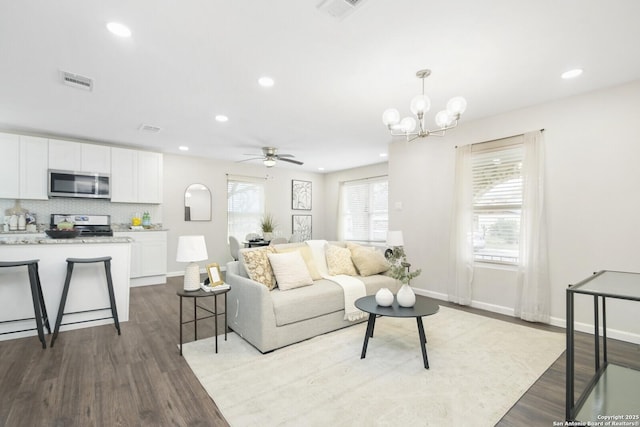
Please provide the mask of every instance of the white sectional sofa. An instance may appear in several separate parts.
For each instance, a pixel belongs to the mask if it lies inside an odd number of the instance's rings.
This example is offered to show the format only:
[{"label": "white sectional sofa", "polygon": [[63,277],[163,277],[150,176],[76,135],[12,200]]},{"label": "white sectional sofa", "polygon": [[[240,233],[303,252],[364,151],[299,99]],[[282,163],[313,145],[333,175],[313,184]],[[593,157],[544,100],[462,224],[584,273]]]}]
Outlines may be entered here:
[{"label": "white sectional sofa", "polygon": [[[231,287],[227,299],[228,320],[230,328],[262,352],[268,352],[325,333],[346,327],[365,320],[365,316],[353,321],[345,320],[345,293],[340,285],[329,279],[319,277],[319,273],[327,277],[327,272],[334,273],[327,269],[327,265],[316,265],[324,262],[316,256],[309,258],[309,246],[304,242],[272,246],[270,249],[261,248],[241,249],[239,260],[227,263],[226,281]],[[283,284],[270,290],[268,286],[250,278],[253,266],[247,263],[245,253],[256,250],[269,251],[280,254],[300,250],[314,279],[311,285],[288,289]],[[355,266],[360,265],[362,269],[355,276],[363,282],[367,295],[372,295],[382,288],[388,288],[395,294],[401,285],[396,280],[384,274],[370,274],[380,268],[380,256],[385,262],[381,252],[373,253],[374,248],[366,248],[371,250],[371,255],[362,248],[355,248],[350,244]],[[342,256],[347,245],[342,242],[328,242],[332,249],[338,247],[342,248]],[[375,263],[373,270],[362,263],[369,263],[369,256]],[[315,256],[318,250],[317,241],[313,251]]]}]

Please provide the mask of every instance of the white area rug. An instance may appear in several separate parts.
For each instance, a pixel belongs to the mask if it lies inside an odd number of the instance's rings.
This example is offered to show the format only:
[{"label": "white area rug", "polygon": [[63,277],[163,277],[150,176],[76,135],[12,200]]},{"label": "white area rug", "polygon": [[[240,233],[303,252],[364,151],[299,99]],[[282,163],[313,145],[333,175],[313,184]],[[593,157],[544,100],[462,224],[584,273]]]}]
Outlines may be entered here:
[{"label": "white area rug", "polygon": [[230,424],[235,427],[260,426],[493,426],[563,351],[565,346],[564,334],[542,331],[452,309],[441,307],[439,313],[423,318],[425,329],[430,370],[424,369],[415,319],[377,318],[374,336],[369,342],[366,359],[360,359],[366,322],[263,355],[233,332],[227,342],[219,335],[219,353],[215,355],[213,337],[184,345],[183,354],[189,365]]}]

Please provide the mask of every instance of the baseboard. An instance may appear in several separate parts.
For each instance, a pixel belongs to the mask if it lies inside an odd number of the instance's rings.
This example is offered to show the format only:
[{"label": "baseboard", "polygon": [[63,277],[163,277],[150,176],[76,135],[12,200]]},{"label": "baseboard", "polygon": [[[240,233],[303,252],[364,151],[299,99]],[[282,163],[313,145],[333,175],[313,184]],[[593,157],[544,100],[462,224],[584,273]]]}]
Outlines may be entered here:
[{"label": "baseboard", "polygon": [[136,287],[154,285],[166,284],[167,280],[167,275],[154,275],[156,276],[151,276],[135,278],[130,278],[130,287]]},{"label": "baseboard", "polygon": [[[513,308],[506,307],[473,300],[470,307],[481,309],[487,311],[510,316],[515,317],[515,312]],[[607,328],[607,334],[608,338],[615,339],[636,344],[640,344],[640,335],[615,329]],[[445,301],[448,301],[448,295],[443,293],[435,292],[423,289],[413,288],[416,294],[425,296]],[[575,322],[574,326],[575,330],[593,335],[594,331],[594,325],[592,324]],[[555,317],[550,318],[550,325],[566,329],[566,319]],[[602,334],[602,328],[600,328],[600,334]]]}]

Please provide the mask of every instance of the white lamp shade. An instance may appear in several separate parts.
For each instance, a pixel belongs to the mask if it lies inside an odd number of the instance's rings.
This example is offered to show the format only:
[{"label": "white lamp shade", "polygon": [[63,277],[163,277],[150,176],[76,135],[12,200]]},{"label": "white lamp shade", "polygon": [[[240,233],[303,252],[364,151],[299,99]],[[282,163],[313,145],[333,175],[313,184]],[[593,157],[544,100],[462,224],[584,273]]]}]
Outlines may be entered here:
[{"label": "white lamp shade", "polygon": [[438,112],[435,117],[435,122],[438,127],[442,128],[450,126],[453,122],[453,117],[451,113],[447,110],[443,110],[439,112]]},{"label": "white lamp shade", "polygon": [[416,120],[412,117],[406,117],[401,120],[400,125],[402,131],[407,132],[413,132],[415,129],[417,124]]},{"label": "white lamp shade", "polygon": [[383,112],[383,114],[382,119],[384,124],[388,126],[390,126],[397,125],[400,121],[400,114],[398,110],[396,109],[388,109]]},{"label": "white lamp shade", "polygon": [[386,242],[387,246],[393,247],[397,247],[404,246],[403,238],[403,234],[402,231],[388,231],[387,234],[387,238]]},{"label": "white lamp shade", "polygon": [[425,95],[417,95],[411,100],[410,107],[411,112],[416,115],[429,111],[431,103],[429,98]]},{"label": "white lamp shade", "polygon": [[180,236],[179,238],[176,259],[177,262],[194,262],[208,259],[208,255],[206,246],[204,236],[192,235],[194,236]]},{"label": "white lamp shade", "polygon": [[458,96],[450,99],[447,104],[447,110],[453,114],[462,114],[466,110],[467,104],[466,99],[460,96]]},{"label": "white lamp shade", "polygon": [[275,166],[276,162],[274,159],[272,159],[268,158],[270,159],[265,159],[263,162],[264,165],[269,168]]}]

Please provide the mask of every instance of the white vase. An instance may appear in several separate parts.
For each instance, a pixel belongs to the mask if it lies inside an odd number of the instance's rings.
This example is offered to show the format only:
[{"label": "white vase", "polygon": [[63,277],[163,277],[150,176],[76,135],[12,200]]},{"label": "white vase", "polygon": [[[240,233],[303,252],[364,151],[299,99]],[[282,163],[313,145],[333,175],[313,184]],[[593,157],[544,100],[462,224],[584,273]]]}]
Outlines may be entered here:
[{"label": "white vase", "polygon": [[394,300],[394,297],[391,291],[387,288],[382,288],[376,293],[375,298],[378,305],[387,307],[392,305]]},{"label": "white vase", "polygon": [[398,304],[403,307],[414,307],[416,300],[415,294],[411,287],[407,284],[403,284],[397,294]]}]

